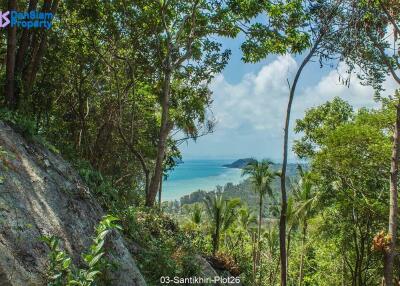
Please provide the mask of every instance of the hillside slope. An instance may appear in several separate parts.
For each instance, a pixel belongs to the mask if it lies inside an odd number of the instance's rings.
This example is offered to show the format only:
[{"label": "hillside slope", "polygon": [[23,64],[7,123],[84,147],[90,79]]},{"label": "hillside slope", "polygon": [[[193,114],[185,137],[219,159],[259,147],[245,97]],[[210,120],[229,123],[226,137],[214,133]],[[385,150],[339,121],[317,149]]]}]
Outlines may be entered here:
[{"label": "hillside slope", "polygon": [[[48,266],[48,259],[49,249],[39,238],[44,235],[54,235],[60,238],[62,247],[73,259],[75,264],[82,265],[81,254],[87,250],[94,232],[94,228],[104,214],[97,202],[93,199],[76,172],[59,156],[49,151],[38,143],[29,142],[7,125],[0,121],[0,286],[46,285],[45,279]],[[123,239],[119,233],[113,232],[107,239],[105,248],[109,258],[117,267],[106,274],[110,280],[110,285],[133,286],[141,286],[146,284],[127,248]]]}]

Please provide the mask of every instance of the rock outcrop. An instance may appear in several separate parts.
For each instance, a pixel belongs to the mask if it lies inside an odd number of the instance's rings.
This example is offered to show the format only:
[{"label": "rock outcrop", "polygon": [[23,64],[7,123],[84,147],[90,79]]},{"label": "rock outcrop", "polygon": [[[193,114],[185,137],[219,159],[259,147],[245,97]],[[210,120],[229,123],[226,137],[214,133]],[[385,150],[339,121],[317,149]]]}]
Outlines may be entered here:
[{"label": "rock outcrop", "polygon": [[216,277],[221,277],[219,278],[221,281],[225,280],[225,282],[216,282],[217,285],[222,286],[242,286],[242,284],[239,278],[239,282],[237,282],[237,278],[231,275],[227,270],[223,269],[219,269],[219,271],[212,266],[205,258],[199,255],[198,254],[195,258],[197,262],[200,267],[200,272],[199,277],[206,278],[214,279],[215,282]]},{"label": "rock outcrop", "polygon": [[[99,205],[82,182],[76,171],[58,155],[45,148],[40,144],[27,141],[12,128],[6,124],[0,121],[0,285],[9,286],[46,285],[46,275],[48,267],[48,260],[49,248],[39,239],[44,235],[54,235],[60,238],[61,246],[72,258],[76,265],[82,265],[81,254],[87,250],[93,236],[95,227],[104,213]],[[113,261],[117,267],[108,273],[111,286],[143,286],[145,282],[125,244],[124,240],[119,233],[115,232],[107,238],[106,249],[109,259]]]}]

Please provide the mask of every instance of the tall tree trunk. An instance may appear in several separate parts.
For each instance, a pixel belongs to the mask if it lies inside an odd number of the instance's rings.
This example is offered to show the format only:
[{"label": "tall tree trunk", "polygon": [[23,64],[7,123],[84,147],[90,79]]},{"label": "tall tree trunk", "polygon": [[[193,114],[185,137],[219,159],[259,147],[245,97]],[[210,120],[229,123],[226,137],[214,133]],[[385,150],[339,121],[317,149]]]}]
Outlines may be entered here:
[{"label": "tall tree trunk", "polygon": [[263,202],[263,197],[261,193],[260,192],[259,201],[259,218],[258,225],[257,244],[257,254],[256,259],[257,267],[260,273],[259,281],[259,285],[261,285],[261,262],[260,264],[261,258],[261,234],[262,220]]},{"label": "tall tree trunk", "polygon": [[262,262],[261,251],[262,251],[261,247],[261,243],[259,241],[258,246],[258,256],[259,254],[258,260],[260,261],[258,261],[259,277],[258,285],[261,286],[262,286],[263,273],[262,268]]},{"label": "tall tree trunk", "polygon": [[400,101],[396,106],[396,120],[394,130],[392,152],[391,158],[390,179],[390,200],[389,221],[388,234],[391,238],[391,241],[386,252],[384,254],[384,277],[386,286],[393,286],[393,266],[394,262],[396,241],[397,229],[398,200],[398,189],[397,191],[398,174],[399,144],[400,140],[399,132],[400,130]]},{"label": "tall tree trunk", "polygon": [[252,236],[252,269],[253,283],[256,284],[256,278],[257,268],[256,269],[257,262],[256,264],[257,256],[257,242],[256,235],[253,231]]},{"label": "tall tree trunk", "polygon": [[[23,80],[25,89],[25,94],[30,94],[34,84],[41,62],[46,50],[47,44],[47,33],[44,29],[36,32],[35,37],[37,40],[33,42],[31,61],[29,63],[23,76]],[[46,12],[50,11],[54,16],[58,10],[59,0],[53,0],[52,4],[50,0],[45,0],[43,7],[43,11]]]},{"label": "tall tree trunk", "polygon": [[156,159],[154,171],[151,180],[146,198],[146,206],[151,207],[153,206],[159,189],[160,182],[162,177],[163,165],[167,140],[169,133],[169,111],[170,89],[172,73],[170,66],[170,60],[166,71],[163,84],[162,93],[162,99],[161,103],[162,109],[161,125],[159,134]]},{"label": "tall tree trunk", "polygon": [[258,248],[257,261],[259,260],[260,256],[260,251],[261,235],[262,221],[263,203],[263,198],[261,194],[260,193],[259,202],[259,216],[258,227],[257,240]]},{"label": "tall tree trunk", "polygon": [[304,223],[302,236],[301,249],[300,263],[299,276],[299,286],[302,286],[303,279],[304,273],[304,264],[305,246],[306,236],[307,226],[307,222],[305,221]]},{"label": "tall tree trunk", "polygon": [[[18,51],[16,57],[16,74],[20,73],[23,69],[23,65],[29,45],[31,33],[32,29],[23,29],[21,37]],[[29,0],[28,12],[31,11],[35,10],[37,6],[38,0]]]},{"label": "tall tree trunk", "polygon": [[293,100],[297,84],[300,76],[303,70],[306,65],[310,60],[314,54],[322,38],[322,33],[316,40],[308,54],[303,61],[300,66],[296,73],[293,83],[290,89],[289,99],[287,107],[285,123],[284,132],[283,157],[282,168],[280,180],[281,186],[281,211],[279,225],[280,258],[281,272],[281,286],[287,286],[287,267],[286,263],[287,258],[286,249],[286,229],[287,207],[286,177],[286,173],[288,154],[288,145],[289,129],[291,110]]},{"label": "tall tree trunk", "polygon": [[[7,35],[7,45],[6,68],[6,74],[5,93],[5,97],[7,105],[10,109],[16,109],[18,105],[18,99],[15,92],[15,64],[16,42],[16,27],[12,27],[9,24]],[[8,11],[12,11],[17,9],[17,5],[16,0],[8,0]]]},{"label": "tall tree trunk", "polygon": [[159,208],[161,211],[161,205],[162,207],[161,203],[162,197],[162,191],[163,179],[161,179],[160,182],[159,192],[158,193],[159,197],[158,198]]}]

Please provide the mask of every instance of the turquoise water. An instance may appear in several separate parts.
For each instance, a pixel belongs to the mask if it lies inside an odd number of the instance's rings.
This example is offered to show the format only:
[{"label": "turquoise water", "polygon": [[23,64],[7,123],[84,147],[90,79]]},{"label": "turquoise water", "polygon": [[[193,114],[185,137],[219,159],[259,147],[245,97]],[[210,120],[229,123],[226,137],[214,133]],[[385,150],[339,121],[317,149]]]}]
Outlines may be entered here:
[{"label": "turquoise water", "polygon": [[217,185],[224,186],[227,182],[238,183],[243,179],[241,176],[241,170],[237,169],[222,167],[222,165],[231,163],[236,160],[187,160],[177,166],[170,174],[166,182],[164,180],[163,187],[162,200],[165,201],[174,200],[191,193],[200,189],[202,190],[209,191],[214,190]]}]

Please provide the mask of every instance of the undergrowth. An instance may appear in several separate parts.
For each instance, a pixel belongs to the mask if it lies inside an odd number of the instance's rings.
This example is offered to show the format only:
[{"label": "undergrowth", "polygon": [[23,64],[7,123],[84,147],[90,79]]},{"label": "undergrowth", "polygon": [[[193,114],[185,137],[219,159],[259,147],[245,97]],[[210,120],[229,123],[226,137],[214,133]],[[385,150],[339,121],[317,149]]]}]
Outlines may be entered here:
[{"label": "undergrowth", "polygon": [[125,235],[140,245],[138,246],[140,250],[136,256],[141,273],[145,276],[146,280],[149,285],[159,285],[161,276],[193,277],[199,274],[200,268],[195,258],[197,252],[191,242],[190,237],[186,236],[179,228],[176,222],[169,216],[155,209],[139,208],[130,207],[124,214],[123,222]]},{"label": "undergrowth", "polygon": [[47,244],[50,249],[49,257],[50,261],[48,280],[48,286],[70,286],[74,285],[83,286],[93,286],[96,281],[107,268],[111,265],[104,257],[105,254],[104,245],[107,234],[114,229],[121,229],[120,225],[117,224],[118,219],[114,216],[108,215],[109,216],[104,216],[96,228],[96,235],[87,253],[82,255],[83,260],[86,264],[86,268],[79,268],[73,264],[71,259],[66,252],[61,249],[59,239],[54,236],[46,236],[41,239]]}]

